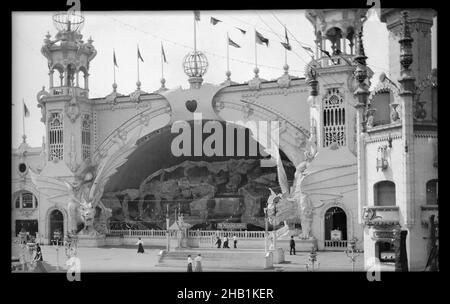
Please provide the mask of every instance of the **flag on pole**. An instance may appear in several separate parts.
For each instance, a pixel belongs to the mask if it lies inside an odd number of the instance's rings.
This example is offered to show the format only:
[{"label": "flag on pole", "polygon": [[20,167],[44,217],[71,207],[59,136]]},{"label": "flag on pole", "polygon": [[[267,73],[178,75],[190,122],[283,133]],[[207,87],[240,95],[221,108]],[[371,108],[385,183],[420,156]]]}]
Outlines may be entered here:
[{"label": "flag on pole", "polygon": [[331,60],[332,58],[329,52],[325,50],[319,49],[319,50],[329,57]]},{"label": "flag on pole", "polygon": [[266,44],[267,48],[269,43],[269,40],[266,38],[261,34],[257,31],[255,29],[255,35],[256,43],[261,44]]},{"label": "flag on pole", "polygon": [[240,28],[236,27],[236,29],[240,30],[242,34],[244,34],[245,36],[246,32],[246,31]]},{"label": "flag on pole", "polygon": [[210,20],[211,24],[215,25],[220,22],[222,22],[222,21],[213,17],[211,17]]},{"label": "flag on pole", "polygon": [[138,59],[140,59],[143,63],[144,61],[140,53],[139,47],[137,47],[137,53]]},{"label": "flag on pole", "polygon": [[116,58],[115,54],[115,50],[113,50],[113,61],[115,66],[118,67]]},{"label": "flag on pole", "polygon": [[285,42],[281,42],[282,46],[287,50],[291,51],[292,49],[291,45],[289,43],[289,39],[287,34],[287,30],[285,26]]},{"label": "flag on pole", "polygon": [[29,117],[30,115],[30,113],[24,101],[23,100],[24,110],[24,117]]},{"label": "flag on pole", "polygon": [[167,63],[165,52],[163,46],[161,42],[161,51],[162,57],[165,63]]},{"label": "flag on pole", "polygon": [[228,39],[228,44],[234,47],[239,48],[240,48],[240,45],[239,45],[233,41],[229,38]]},{"label": "flag on pole", "polygon": [[314,54],[314,52],[310,47],[302,46],[302,48],[310,53],[312,57]]},{"label": "flag on pole", "polygon": [[194,10],[194,16],[196,21],[200,21],[200,11],[196,10]]}]

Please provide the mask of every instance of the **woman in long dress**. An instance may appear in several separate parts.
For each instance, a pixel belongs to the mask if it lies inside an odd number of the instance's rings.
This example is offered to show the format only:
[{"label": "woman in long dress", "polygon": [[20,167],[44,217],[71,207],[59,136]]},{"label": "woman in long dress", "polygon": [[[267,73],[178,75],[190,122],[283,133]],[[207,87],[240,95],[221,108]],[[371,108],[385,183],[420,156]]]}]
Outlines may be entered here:
[{"label": "woman in long dress", "polygon": [[138,249],[137,253],[144,253],[143,242],[139,236],[138,240],[139,241],[135,244],[138,245]]},{"label": "woman in long dress", "polygon": [[199,255],[195,258],[195,270],[193,271],[198,272],[202,272],[202,265],[201,263],[202,259],[201,254],[197,254]]},{"label": "woman in long dress", "polygon": [[35,272],[47,272],[43,264],[43,258],[41,249],[39,244],[36,244],[36,250],[34,258],[34,261],[36,264]]},{"label": "woman in long dress", "polygon": [[191,255],[188,255],[187,264],[187,272],[193,272],[192,264],[193,262],[193,258],[192,260]]}]

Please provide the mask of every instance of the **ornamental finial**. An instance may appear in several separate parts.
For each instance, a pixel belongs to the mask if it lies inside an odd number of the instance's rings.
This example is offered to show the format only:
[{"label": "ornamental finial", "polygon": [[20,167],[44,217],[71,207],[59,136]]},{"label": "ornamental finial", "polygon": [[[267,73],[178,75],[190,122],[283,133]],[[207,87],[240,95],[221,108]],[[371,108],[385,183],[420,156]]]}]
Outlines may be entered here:
[{"label": "ornamental finial", "polygon": [[357,63],[365,66],[367,57],[365,54],[363,42],[362,38],[363,34],[363,29],[361,26],[361,31],[359,32],[357,36],[357,40],[356,45],[357,55],[354,59],[355,63],[356,61]]}]

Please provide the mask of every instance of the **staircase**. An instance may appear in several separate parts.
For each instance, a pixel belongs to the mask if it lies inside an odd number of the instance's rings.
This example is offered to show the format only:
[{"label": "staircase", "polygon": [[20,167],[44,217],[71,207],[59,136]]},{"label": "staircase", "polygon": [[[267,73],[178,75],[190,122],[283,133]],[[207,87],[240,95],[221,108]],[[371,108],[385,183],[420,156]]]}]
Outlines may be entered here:
[{"label": "staircase", "polygon": [[173,267],[180,268],[180,271],[184,271],[187,267],[187,258],[189,254],[193,260],[200,252],[202,259],[202,265],[203,271],[223,269],[255,270],[262,270],[266,268],[265,254],[264,250],[252,249],[233,249],[235,248],[225,249],[222,248],[218,249],[184,248],[168,252],[168,253],[164,250],[160,251],[158,262],[156,266],[165,267]]}]

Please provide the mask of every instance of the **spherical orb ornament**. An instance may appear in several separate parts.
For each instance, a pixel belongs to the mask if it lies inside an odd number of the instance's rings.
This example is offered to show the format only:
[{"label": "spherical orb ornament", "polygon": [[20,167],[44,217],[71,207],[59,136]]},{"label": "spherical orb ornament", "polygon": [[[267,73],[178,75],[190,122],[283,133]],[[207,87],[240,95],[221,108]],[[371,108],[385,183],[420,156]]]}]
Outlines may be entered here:
[{"label": "spherical orb ornament", "polygon": [[81,31],[82,28],[84,24],[84,17],[74,12],[62,12],[55,14],[53,17],[53,23],[55,27],[59,32],[64,31],[73,31],[77,32]]},{"label": "spherical orb ornament", "polygon": [[184,71],[188,77],[201,77],[207,72],[208,66],[208,61],[206,57],[202,52],[198,51],[194,51],[189,53],[184,57],[183,64]]}]

